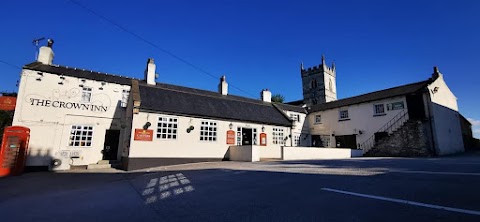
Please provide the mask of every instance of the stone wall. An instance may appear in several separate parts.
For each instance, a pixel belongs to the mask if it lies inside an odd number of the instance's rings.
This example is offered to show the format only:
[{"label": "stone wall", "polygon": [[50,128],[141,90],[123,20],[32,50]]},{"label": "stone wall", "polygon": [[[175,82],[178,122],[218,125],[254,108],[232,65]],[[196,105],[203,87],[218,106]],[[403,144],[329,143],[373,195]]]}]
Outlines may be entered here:
[{"label": "stone wall", "polygon": [[391,135],[381,139],[374,147],[365,154],[365,156],[379,156],[400,157],[423,156],[431,156],[433,155],[429,138],[431,134],[427,122],[409,120],[401,127],[392,134]]}]

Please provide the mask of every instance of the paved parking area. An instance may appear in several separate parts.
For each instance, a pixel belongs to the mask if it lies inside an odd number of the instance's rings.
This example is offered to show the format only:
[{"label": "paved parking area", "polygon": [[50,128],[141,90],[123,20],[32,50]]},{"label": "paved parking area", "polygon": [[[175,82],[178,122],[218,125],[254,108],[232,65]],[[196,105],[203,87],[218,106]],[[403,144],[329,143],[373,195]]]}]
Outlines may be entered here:
[{"label": "paved parking area", "polygon": [[343,160],[287,161],[251,163],[233,162],[220,162],[191,164],[158,168],[133,172],[115,171],[78,171],[58,173],[30,173],[15,177],[0,179],[0,215],[8,221],[49,221],[54,220],[77,221],[388,221],[480,221],[480,155],[473,154],[444,158],[362,158]]}]

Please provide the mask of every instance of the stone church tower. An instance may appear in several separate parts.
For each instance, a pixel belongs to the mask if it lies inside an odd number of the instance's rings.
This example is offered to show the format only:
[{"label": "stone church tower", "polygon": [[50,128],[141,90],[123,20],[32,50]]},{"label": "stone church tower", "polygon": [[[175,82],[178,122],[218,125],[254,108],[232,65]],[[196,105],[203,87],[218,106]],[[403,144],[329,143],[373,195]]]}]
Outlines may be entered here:
[{"label": "stone church tower", "polygon": [[325,58],[322,54],[322,62],[319,66],[315,66],[304,70],[303,63],[301,65],[301,73],[303,89],[303,102],[309,107],[313,105],[324,103],[337,100],[336,87],[336,74],[334,62],[330,68],[325,62]]}]

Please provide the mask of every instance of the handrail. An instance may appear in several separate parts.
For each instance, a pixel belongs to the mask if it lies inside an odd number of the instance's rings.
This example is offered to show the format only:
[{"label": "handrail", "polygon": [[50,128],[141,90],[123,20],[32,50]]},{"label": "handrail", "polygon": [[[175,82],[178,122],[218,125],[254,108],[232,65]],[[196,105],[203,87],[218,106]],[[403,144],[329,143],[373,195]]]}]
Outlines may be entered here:
[{"label": "handrail", "polygon": [[364,153],[368,152],[375,144],[375,134],[379,132],[386,132],[390,134],[391,133],[395,130],[401,127],[409,118],[408,114],[408,110],[405,109],[401,111],[401,112],[394,116],[394,117],[378,130],[374,133],[364,142],[360,145],[360,149],[363,149]]}]

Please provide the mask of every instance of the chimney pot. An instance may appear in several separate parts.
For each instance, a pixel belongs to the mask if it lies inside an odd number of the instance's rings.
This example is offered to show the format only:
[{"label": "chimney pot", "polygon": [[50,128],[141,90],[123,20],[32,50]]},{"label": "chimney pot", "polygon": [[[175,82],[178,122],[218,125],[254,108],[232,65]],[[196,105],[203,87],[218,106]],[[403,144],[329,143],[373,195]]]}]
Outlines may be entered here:
[{"label": "chimney pot", "polygon": [[226,81],[226,76],[224,75],[220,78],[220,82],[218,86],[218,92],[222,94],[223,95],[228,95],[228,83]]},{"label": "chimney pot", "polygon": [[155,80],[156,76],[155,71],[156,73],[156,66],[153,58],[149,58],[147,61],[147,66],[145,70],[145,79],[148,85],[156,85],[156,81]]}]

